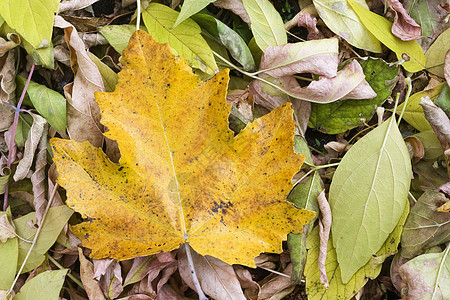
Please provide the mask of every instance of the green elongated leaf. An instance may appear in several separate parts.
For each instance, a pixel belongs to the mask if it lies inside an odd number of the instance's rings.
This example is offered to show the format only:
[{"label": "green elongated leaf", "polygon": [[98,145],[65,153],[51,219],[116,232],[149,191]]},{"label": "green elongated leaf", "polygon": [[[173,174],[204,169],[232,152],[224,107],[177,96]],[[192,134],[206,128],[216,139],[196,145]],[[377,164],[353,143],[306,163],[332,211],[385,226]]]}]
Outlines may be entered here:
[{"label": "green elongated leaf", "polygon": [[359,291],[366,283],[368,278],[374,278],[378,276],[382,268],[382,264],[387,257],[395,253],[399,244],[403,227],[409,212],[409,203],[406,203],[403,213],[398,223],[395,228],[390,234],[381,248],[377,251],[376,255],[372,256],[367,264],[360,268],[350,279],[346,285],[342,283],[341,271],[338,263],[336,251],[330,238],[327,247],[327,259],[325,264],[327,276],[329,280],[329,288],[325,289],[320,281],[317,263],[319,252],[319,237],[318,226],[316,226],[307,238],[307,246],[308,252],[305,270],[307,299],[314,300],[319,299],[324,300],[349,299]]},{"label": "green elongated leaf", "polygon": [[18,32],[24,39],[30,43],[32,47],[36,49],[41,48],[45,48],[50,46],[53,27],[54,14],[58,12],[60,0],[0,0],[0,14],[9,26]]},{"label": "green elongated leaf", "polygon": [[430,72],[443,78],[444,76],[444,64],[445,56],[447,52],[450,48],[450,28],[438,36],[438,37],[428,49],[425,54],[426,64],[426,69]]},{"label": "green elongated leaf", "polygon": [[[358,48],[366,50],[377,53],[382,53],[381,45],[377,38],[371,33],[366,28],[360,21],[356,14],[348,5],[346,0],[312,0],[320,17],[325,23],[331,31],[340,36],[350,44]],[[369,8],[364,0],[357,0],[355,1],[364,7]]]},{"label": "green elongated leaf", "polygon": [[179,14],[177,11],[173,10],[168,7],[161,4],[151,3],[142,14],[143,20],[149,33],[160,43],[169,43],[170,47],[175,50],[177,55],[183,56],[192,67],[199,69],[209,74],[214,74],[214,71],[218,69],[211,50],[206,42],[201,35],[201,29],[192,19],[187,19],[174,29],[173,26]]},{"label": "green elongated leaf", "polygon": [[[317,197],[322,190],[320,182],[320,176],[316,170],[308,179],[305,183],[298,184],[292,191],[288,198],[288,200],[294,203],[298,207],[307,208],[316,212],[316,219],[319,212],[317,200]],[[307,235],[311,232],[312,228],[310,224],[314,224],[315,218],[307,226],[302,234],[297,234],[289,233],[287,241],[293,266],[293,272],[292,270],[291,280],[295,282],[301,282],[306,261],[307,256],[306,239]]]},{"label": "green elongated leaf", "polygon": [[250,18],[251,24],[251,30],[254,36],[256,44],[264,52],[268,46],[280,46],[287,43],[287,38],[282,18],[273,6],[268,0],[243,0],[244,6]]},{"label": "green elongated leaf", "polygon": [[[39,113],[43,117],[47,120],[47,121],[55,130],[60,131],[65,131],[67,123],[66,120],[66,100],[62,95],[55,91],[46,87],[46,86],[38,84],[32,81],[31,80],[27,89],[27,94],[34,107]],[[16,78],[19,89],[23,89],[23,88],[27,79],[19,75]]]},{"label": "green elongated leaf", "polygon": [[312,103],[311,110],[311,114],[308,126],[325,133],[334,134],[344,132],[369,121],[373,116],[377,107],[381,106],[390,95],[392,90],[398,81],[398,72],[399,68],[394,66],[389,66],[384,60],[368,57],[369,58],[359,60],[364,72],[366,80],[372,88],[377,94],[376,98],[370,99],[344,100],[327,104],[320,104]]},{"label": "green elongated leaf", "polygon": [[20,114],[19,117],[17,129],[15,137],[15,142],[18,147],[23,148],[25,145],[26,140],[28,136],[28,133],[33,123],[33,117],[29,114]]},{"label": "green elongated leaf", "polygon": [[443,150],[439,141],[434,131],[432,130],[427,130],[413,135],[413,136],[418,138],[421,142],[424,148],[424,155],[423,160],[436,160],[439,156],[443,155]]},{"label": "green elongated leaf", "polygon": [[439,94],[434,101],[435,104],[445,112],[448,117],[450,117],[450,86],[449,88],[448,84],[444,84]]},{"label": "green elongated leaf", "polygon": [[[39,266],[43,262],[45,257],[44,255],[55,242],[62,229],[69,219],[73,212],[71,209],[64,205],[51,208],[49,210],[38,238],[36,244],[32,250],[30,255],[22,271],[22,273],[28,272]],[[36,228],[32,229],[27,222],[32,221],[36,223],[35,212],[32,212],[13,221],[18,235],[30,241],[34,239],[34,236],[37,230]],[[19,269],[23,262],[30,248],[31,244],[27,243],[23,241],[19,241],[19,257],[17,267]]]},{"label": "green elongated leaf", "polygon": [[31,299],[36,300],[58,300],[60,292],[66,276],[68,269],[61,269],[63,270],[50,271],[46,271],[37,275],[37,276],[28,281],[23,285],[18,294],[14,296],[13,300],[27,300]]},{"label": "green elongated leaf", "polygon": [[[408,101],[406,105],[405,111],[403,115],[403,119],[416,129],[420,131],[424,131],[432,129],[430,125],[426,119],[424,115],[423,110],[419,103],[422,97],[428,96],[433,101],[439,94],[442,88],[444,83],[443,83],[430,90],[425,90],[417,93],[411,96]],[[396,113],[400,115],[406,103],[403,103],[397,107]]]},{"label": "green elongated leaf", "polygon": [[252,55],[248,47],[243,39],[236,32],[226,25],[220,21],[211,16],[204,14],[196,14],[192,19],[196,22],[205,30],[224,46],[227,48],[233,58],[241,64],[246,71],[250,71],[256,68],[254,60]]},{"label": "green elongated leaf", "polygon": [[407,295],[402,293],[402,299],[429,299],[448,299],[450,292],[450,245],[447,245],[446,250],[440,253],[431,253],[418,256],[404,264],[399,269],[399,273],[402,279],[402,286],[406,287],[401,291],[407,291]]},{"label": "green elongated leaf", "polygon": [[179,15],[178,16],[174,25],[173,24],[174,29],[176,27],[184,21],[200,11],[211,3],[215,1],[216,0],[184,0],[182,8]]},{"label": "green elongated leaf", "polygon": [[378,251],[395,227],[403,213],[409,189],[412,171],[408,151],[394,118],[392,117],[386,121],[361,139],[347,152],[336,170],[330,187],[329,200],[333,216],[332,232],[333,236],[333,244],[336,250],[342,276],[343,284],[347,284],[355,272],[369,261],[371,256]]},{"label": "green elongated leaf", "polygon": [[[1,265],[0,274],[0,290],[6,290],[10,288],[14,280],[16,272],[17,267],[18,255],[18,237],[10,238],[4,243],[0,242],[0,267]],[[11,216],[11,211],[9,206],[7,210],[0,212],[0,216],[6,214],[10,220]]]},{"label": "green elongated leaf", "polygon": [[118,82],[118,75],[110,68],[100,60],[97,56],[90,52],[87,53],[89,57],[94,63],[97,67],[101,75],[105,89],[106,92],[110,92],[114,91],[115,87]]},{"label": "green elongated leaf", "polygon": [[3,194],[5,191],[9,181],[9,178],[11,174],[11,170],[8,168],[3,168],[2,171],[3,175],[0,175],[0,194]]},{"label": "green elongated leaf", "polygon": [[[358,16],[360,20],[373,35],[388,48],[395,52],[397,57],[399,60],[403,59],[407,60],[402,65],[408,72],[416,72],[425,68],[425,57],[421,46],[415,41],[403,41],[391,33],[392,23],[385,18],[368,10],[353,0],[346,0]],[[405,59],[404,54],[408,57]]]},{"label": "green elongated leaf", "polygon": [[[136,29],[136,25],[129,25],[123,24],[125,25],[110,25],[103,27],[99,31],[106,39],[110,44],[118,53],[122,54],[123,51],[127,46],[130,38]],[[140,26],[140,30],[147,31],[144,26]]]},{"label": "green elongated leaf", "polygon": [[433,190],[426,190],[411,209],[411,213],[407,219],[402,237],[402,247],[401,256],[408,258],[412,258],[419,254],[423,253],[427,249],[437,245],[444,244],[450,240],[450,223],[448,213],[435,211],[435,210],[447,201],[447,200],[444,194],[432,191]]}]

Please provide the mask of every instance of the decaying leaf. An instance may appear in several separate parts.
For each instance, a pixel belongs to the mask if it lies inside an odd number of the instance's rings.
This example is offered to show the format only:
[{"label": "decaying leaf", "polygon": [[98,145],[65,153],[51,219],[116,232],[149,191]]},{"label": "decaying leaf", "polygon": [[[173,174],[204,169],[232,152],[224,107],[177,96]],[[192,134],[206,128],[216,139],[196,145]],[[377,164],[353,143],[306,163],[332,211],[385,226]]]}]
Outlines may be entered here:
[{"label": "decaying leaf", "polygon": [[421,29],[420,25],[418,25],[414,19],[410,17],[400,1],[398,0],[387,0],[390,7],[394,10],[395,14],[394,20],[391,31],[396,36],[405,41],[411,40],[415,40],[421,38]]},{"label": "decaying leaf", "polygon": [[200,254],[214,256],[230,264],[237,263],[254,266],[254,259],[260,252],[282,252],[281,242],[290,231],[298,233],[303,225],[314,217],[314,212],[299,210],[285,200],[292,186],[291,178],[298,170],[305,157],[293,153],[293,138],[294,124],[290,107],[285,105],[250,124],[236,136],[228,128],[228,117],[231,105],[225,101],[228,78],[227,71],[223,71],[207,82],[202,82],[193,74],[183,58],[174,58],[167,44],[161,45],[146,33],[138,31],[132,37],[122,59],[125,68],[119,74],[119,82],[114,93],[97,93],[96,97],[102,112],[102,123],[110,129],[106,136],[117,140],[121,154],[120,165],[111,163],[101,150],[88,143],[55,139],[51,142],[59,175],[58,182],[67,190],[68,204],[89,220],[71,228],[91,251],[94,258],[108,257],[123,259],[175,249],[182,243],[187,242]]}]

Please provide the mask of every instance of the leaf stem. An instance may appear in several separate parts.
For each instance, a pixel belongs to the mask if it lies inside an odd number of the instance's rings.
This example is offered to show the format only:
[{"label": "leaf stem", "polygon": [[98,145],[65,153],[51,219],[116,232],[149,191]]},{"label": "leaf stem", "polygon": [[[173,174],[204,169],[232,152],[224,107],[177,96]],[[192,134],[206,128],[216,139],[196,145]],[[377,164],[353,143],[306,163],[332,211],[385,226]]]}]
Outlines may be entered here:
[{"label": "leaf stem", "polygon": [[315,166],[299,179],[293,184],[293,188],[294,187],[299,183],[313,172],[318,170],[330,167],[337,166],[340,164],[338,163],[332,163],[330,164]]},{"label": "leaf stem", "polygon": [[141,4],[140,0],[137,0],[137,11],[136,26],[136,30],[137,32],[140,28],[141,11]]},{"label": "leaf stem", "polygon": [[[85,289],[81,281],[71,274],[70,271],[67,274],[67,276],[75,282],[78,286],[84,290],[86,290]],[[48,259],[54,264],[61,270],[66,269],[55,259],[50,255],[47,255]]]},{"label": "leaf stem", "polygon": [[433,293],[431,300],[433,300],[435,297],[436,292],[438,287],[439,279],[439,277],[443,268],[444,263],[445,265],[446,258],[449,253],[450,248],[450,244],[447,244],[447,246],[442,258],[441,262],[440,263],[438,272],[436,278],[436,280]]},{"label": "leaf stem", "polygon": [[188,242],[185,242],[184,246],[185,246],[186,255],[187,257],[190,269],[190,271],[195,288],[200,300],[208,300],[208,299],[203,292],[196,273],[192,257],[190,250],[190,247]]},{"label": "leaf stem", "polygon": [[[32,64],[28,77],[20,98],[18,103],[16,107],[14,107],[15,112],[14,119],[11,129],[11,134],[9,146],[9,150],[7,163],[7,167],[10,168],[12,164],[16,152],[15,149],[16,145],[15,144],[15,137],[17,129],[18,124],[19,114],[21,110],[21,106],[23,101],[29,84],[33,73],[35,68],[35,64]],[[6,211],[8,204],[9,185],[7,184],[5,189],[4,196],[3,211]]]},{"label": "leaf stem", "polygon": [[[404,113],[406,109],[407,104],[412,90],[412,86],[411,79],[410,77],[406,77],[405,80],[408,86],[408,89],[405,98],[404,104],[400,115],[397,122],[397,126],[399,126],[400,123]],[[396,106],[394,110],[394,114],[395,114],[398,101],[398,99],[397,98],[396,100]],[[398,98],[398,96],[396,97]]]},{"label": "leaf stem", "polygon": [[6,296],[8,296],[12,291],[18,279],[21,274],[24,267],[33,249],[37,242],[37,240],[42,229],[48,212],[50,208],[54,198],[59,185],[60,184],[56,183],[53,189],[50,197],[42,217],[41,222],[38,226],[35,236],[34,235],[33,241],[23,262],[18,272],[17,273],[15,278],[11,286],[6,292]]}]

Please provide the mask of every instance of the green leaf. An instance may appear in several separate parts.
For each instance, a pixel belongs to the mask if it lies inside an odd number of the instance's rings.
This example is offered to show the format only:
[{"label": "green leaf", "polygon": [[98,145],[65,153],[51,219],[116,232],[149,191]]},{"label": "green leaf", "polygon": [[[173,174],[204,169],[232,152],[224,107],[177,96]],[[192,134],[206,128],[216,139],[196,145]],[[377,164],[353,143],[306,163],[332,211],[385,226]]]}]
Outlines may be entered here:
[{"label": "green leaf", "polygon": [[444,64],[445,56],[447,52],[450,48],[450,28],[438,36],[438,37],[428,49],[425,54],[426,64],[425,64],[427,71],[428,71],[443,78],[444,76]]},{"label": "green leaf", "polygon": [[434,131],[432,130],[427,130],[419,133],[413,135],[413,136],[418,138],[421,142],[424,148],[424,156],[421,160],[436,160],[439,156],[443,155],[443,150],[439,141]]},{"label": "green leaf", "polygon": [[192,19],[187,19],[174,29],[173,26],[179,14],[178,12],[164,5],[152,2],[142,14],[143,20],[149,33],[160,43],[169,43],[170,47],[175,51],[177,55],[183,56],[192,67],[200,69],[209,74],[213,74],[218,68],[211,50],[206,42],[201,35],[201,29]]},{"label": "green leaf", "polygon": [[256,43],[262,51],[266,50],[268,46],[280,46],[287,43],[287,38],[283,22],[281,17],[272,4],[267,0],[243,0],[244,6],[250,18],[251,24],[251,30],[254,36]]},{"label": "green leaf", "polygon": [[[14,280],[16,273],[18,257],[18,237],[10,238],[4,243],[0,242],[0,267],[1,265],[0,274],[0,290],[6,290],[10,288]],[[9,220],[11,218],[11,214],[10,207],[8,207],[7,211],[0,212],[0,215],[7,214]]]},{"label": "green leaf", "polygon": [[385,18],[368,10],[353,0],[346,0],[358,16],[360,20],[373,35],[388,48],[395,52],[398,60],[403,59],[403,54],[405,54],[409,57],[409,61],[405,61],[402,65],[408,72],[417,72],[425,68],[425,57],[421,46],[415,41],[403,41],[391,33],[392,23]]},{"label": "green leaf", "polygon": [[381,106],[390,95],[392,90],[398,81],[398,72],[399,68],[394,66],[389,66],[384,60],[375,58],[368,57],[368,58],[358,60],[362,67],[365,75],[365,79],[376,93],[376,97],[372,99],[345,100],[327,104],[320,104],[312,103],[311,110],[311,114],[308,126],[325,133],[334,134],[344,132],[369,121],[373,116],[377,107]]},{"label": "green leaf", "polygon": [[449,85],[444,83],[444,84],[439,94],[434,101],[435,104],[445,112],[448,117],[450,117],[450,89]]},{"label": "green leaf", "polygon": [[[66,120],[66,99],[62,95],[55,91],[43,85],[38,84],[30,80],[27,90],[27,94],[34,107],[39,113],[43,117],[47,120],[47,121],[55,130],[60,131],[65,131],[67,123]],[[27,79],[19,75],[16,77],[16,81],[20,90],[23,90]]]},{"label": "green leaf", "polygon": [[53,29],[54,14],[59,11],[59,0],[0,0],[0,14],[9,26],[18,32],[26,41],[30,43],[32,47],[36,49],[50,47],[51,40]]},{"label": "green leaf", "polygon": [[[424,131],[432,129],[430,125],[426,119],[423,112],[422,106],[419,105],[421,98],[428,96],[433,101],[439,94],[443,86],[443,83],[431,89],[423,91],[416,93],[410,97],[408,101],[403,115],[403,119],[416,129],[420,131]],[[397,107],[396,113],[400,115],[406,103],[403,103]]]},{"label": "green leaf", "polygon": [[[100,32],[114,49],[121,55],[123,51],[127,46],[130,38],[136,29],[136,25],[129,25],[123,24],[125,25],[110,25],[103,27],[99,30]],[[140,30],[147,31],[144,26],[140,26]]]},{"label": "green leaf", "polygon": [[[71,209],[64,205],[50,208],[44,222],[35,246],[34,246],[22,272],[23,273],[29,272],[37,267],[43,262],[45,257],[44,255],[55,242],[62,229],[67,223],[73,212]],[[18,235],[28,240],[33,240],[37,229],[35,228],[31,229],[28,223],[31,220],[35,225],[36,220],[34,211],[13,221]],[[29,250],[31,245],[23,241],[19,241],[19,250],[18,269],[20,268]]]},{"label": "green leaf", "polygon": [[10,175],[11,175],[11,171],[9,168],[3,167],[1,171],[2,171],[3,175],[0,175],[0,194],[3,194],[5,191],[8,184]]},{"label": "green leaf", "polygon": [[292,281],[297,282],[301,282],[307,256],[306,243],[306,236],[312,231],[312,225],[317,217],[319,212],[317,200],[317,197],[322,190],[319,173],[316,171],[303,183],[299,183],[292,191],[287,200],[294,203],[298,208],[306,208],[316,212],[316,218],[303,228],[304,232],[301,234],[297,234],[289,233],[287,242],[290,252],[291,260],[293,265],[293,269],[291,277]]},{"label": "green leaf", "polygon": [[401,256],[408,258],[412,258],[419,254],[423,253],[427,249],[437,245],[444,244],[450,240],[450,225],[448,213],[435,211],[435,210],[447,201],[447,200],[444,194],[432,191],[433,190],[426,190],[418,200],[416,204],[412,207],[411,212],[407,219],[402,237],[402,247]]},{"label": "green leaf", "polygon": [[241,64],[246,71],[251,71],[256,68],[254,60],[252,55],[248,47],[243,39],[236,32],[220,21],[211,16],[204,14],[196,14],[192,19],[196,22],[205,30],[224,46],[227,48],[233,58]]},{"label": "green leaf", "polygon": [[175,23],[173,26],[174,29],[176,27],[184,21],[200,11],[211,3],[215,1],[216,0],[184,0],[180,13],[177,18]]},{"label": "green leaf", "polygon": [[[408,294],[408,299],[448,299],[450,292],[450,245],[447,245],[446,250],[440,253],[431,253],[418,256],[402,265],[399,269],[399,274],[402,279],[402,292],[403,290],[403,285]],[[406,296],[403,292],[401,296]]]},{"label": "green leaf", "polygon": [[320,282],[317,262],[319,254],[319,238],[318,227],[314,228],[307,238],[307,247],[308,251],[307,260],[305,268],[306,288],[308,299],[312,300],[319,299],[324,300],[349,299],[359,291],[366,283],[368,278],[376,278],[380,273],[384,260],[389,256],[396,253],[399,242],[401,237],[402,229],[409,212],[409,203],[406,203],[403,213],[398,223],[395,228],[390,234],[382,246],[375,255],[371,257],[369,262],[359,269],[350,279],[346,285],[342,283],[341,271],[338,262],[335,248],[333,246],[330,238],[327,249],[327,259],[325,264],[327,276],[329,280],[329,288],[326,290]]},{"label": "green leaf", "polygon": [[333,216],[332,232],[333,236],[333,244],[336,249],[338,259],[344,284],[348,283],[355,272],[369,261],[372,255],[378,251],[397,224],[403,212],[407,199],[410,183],[412,170],[408,151],[394,118],[392,117],[366,135],[353,145],[343,158],[334,174],[329,193],[329,201]]},{"label": "green leaf", "polygon": [[[360,21],[354,11],[350,8],[345,0],[312,0],[320,17],[323,20],[330,30],[344,39],[350,44],[358,48],[366,50],[377,53],[382,53],[380,42],[366,28]],[[355,1],[364,7],[369,8],[364,0],[357,0]]]},{"label": "green leaf", "polygon": [[35,277],[25,283],[20,290],[19,293],[14,296],[13,300],[27,300],[31,299],[36,300],[58,300],[68,269],[61,269],[63,270],[50,271],[46,271],[39,274]]},{"label": "green leaf", "polygon": [[100,60],[97,56],[90,52],[87,53],[89,57],[94,63],[97,67],[101,75],[102,79],[105,89],[106,92],[113,92],[118,82],[118,75],[110,68]]},{"label": "green leaf", "polygon": [[28,136],[29,131],[33,123],[33,117],[29,114],[20,114],[19,117],[15,139],[16,144],[19,148],[23,148],[25,145],[26,140]]}]

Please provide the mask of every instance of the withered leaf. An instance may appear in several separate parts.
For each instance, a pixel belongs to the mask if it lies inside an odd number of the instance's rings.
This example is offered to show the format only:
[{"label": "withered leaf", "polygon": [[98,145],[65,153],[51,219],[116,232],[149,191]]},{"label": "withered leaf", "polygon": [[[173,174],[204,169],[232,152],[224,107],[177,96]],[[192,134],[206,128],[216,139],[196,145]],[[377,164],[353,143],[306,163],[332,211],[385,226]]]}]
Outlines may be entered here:
[{"label": "withered leaf", "polygon": [[124,69],[119,73],[119,82],[113,93],[95,93],[102,113],[102,123],[108,128],[107,137],[117,140],[121,154],[119,165],[111,163],[101,150],[88,143],[56,139],[52,140],[55,161],[59,174],[58,182],[67,190],[67,204],[87,218],[87,222],[72,227],[73,232],[82,239],[83,245],[92,249],[93,258],[109,257],[123,259],[173,250],[186,241],[200,254],[214,256],[230,264],[237,263],[254,266],[254,259],[260,252],[282,252],[282,243],[288,233],[301,231],[302,226],[314,217],[314,212],[298,209],[285,200],[292,186],[291,180],[305,158],[293,152],[294,123],[290,106],[284,105],[250,124],[235,137],[228,127],[228,116],[232,105],[225,101],[229,73],[226,69],[207,82],[201,82],[182,58],[173,57],[167,44],[161,45],[145,32],[135,32],[123,54]]}]

